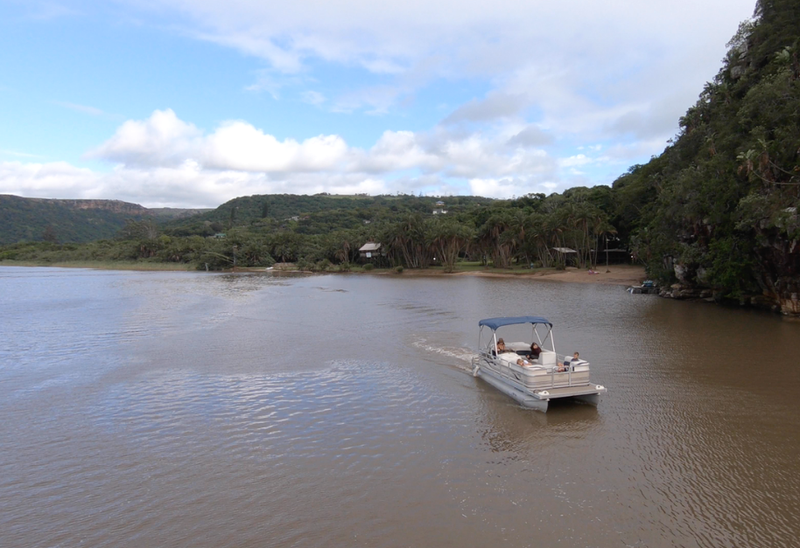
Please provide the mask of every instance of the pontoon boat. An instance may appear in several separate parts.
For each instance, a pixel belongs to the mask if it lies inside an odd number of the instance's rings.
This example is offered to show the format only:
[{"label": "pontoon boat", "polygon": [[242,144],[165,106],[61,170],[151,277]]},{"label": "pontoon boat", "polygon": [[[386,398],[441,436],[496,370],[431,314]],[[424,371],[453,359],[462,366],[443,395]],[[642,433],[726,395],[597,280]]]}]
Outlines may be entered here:
[{"label": "pontoon boat", "polygon": [[[524,316],[483,319],[479,321],[479,354],[472,359],[473,375],[481,378],[502,392],[513,398],[524,406],[546,412],[551,399],[572,398],[597,406],[601,395],[607,391],[605,387],[591,382],[589,376],[589,362],[557,354],[552,331],[553,325],[544,317]],[[498,329],[512,325],[523,326],[530,325],[532,331],[530,341],[505,342],[505,349],[498,347]],[[539,357],[531,356],[531,343],[537,343],[541,350]]]}]

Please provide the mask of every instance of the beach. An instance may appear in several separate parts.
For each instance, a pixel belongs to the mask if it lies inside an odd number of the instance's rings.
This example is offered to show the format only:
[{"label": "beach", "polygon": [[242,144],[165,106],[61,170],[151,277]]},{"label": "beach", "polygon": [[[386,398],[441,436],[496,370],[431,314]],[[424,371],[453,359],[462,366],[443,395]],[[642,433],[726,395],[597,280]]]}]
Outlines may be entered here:
[{"label": "beach", "polygon": [[594,271],[572,267],[568,267],[564,270],[546,269],[527,272],[518,270],[505,272],[497,270],[485,271],[478,270],[446,273],[439,269],[406,269],[398,276],[475,276],[495,278],[506,278],[539,279],[547,281],[574,283],[614,285],[630,286],[638,285],[647,278],[644,267],[637,265],[612,265],[608,267],[600,267]]},{"label": "beach", "polygon": [[[449,276],[475,276],[491,278],[507,278],[538,279],[558,282],[631,286],[640,284],[647,277],[643,266],[636,265],[612,265],[607,268],[603,266],[594,271],[572,267],[568,267],[564,270],[549,269],[521,270],[507,270],[495,269],[458,271],[451,273],[446,273],[439,267],[423,269],[405,269],[400,273],[393,269],[377,269],[367,273],[375,275],[386,275],[412,277]],[[124,262],[96,261],[64,262],[44,264],[31,262],[0,261],[0,266],[17,267],[37,267],[88,268],[100,270],[175,271],[197,271],[193,265],[181,263]],[[263,272],[267,270],[284,273],[313,273],[309,271],[297,270],[295,263],[276,263],[272,268],[256,267],[236,267],[237,272]],[[317,273],[337,273],[336,269]]]}]

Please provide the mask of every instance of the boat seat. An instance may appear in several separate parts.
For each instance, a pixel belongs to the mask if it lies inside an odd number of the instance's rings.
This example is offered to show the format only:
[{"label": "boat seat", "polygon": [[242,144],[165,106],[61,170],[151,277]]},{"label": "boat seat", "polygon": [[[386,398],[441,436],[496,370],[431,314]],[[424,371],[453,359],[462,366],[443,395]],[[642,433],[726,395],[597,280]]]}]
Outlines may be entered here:
[{"label": "boat seat", "polygon": [[589,362],[585,360],[579,359],[578,360],[572,359],[569,363],[572,370],[577,372],[580,371],[589,371]]},{"label": "boat seat", "polygon": [[516,364],[516,361],[521,357],[515,352],[504,352],[498,356],[500,360],[506,363],[511,364]]},{"label": "boat seat", "polygon": [[525,375],[529,377],[534,376],[542,376],[546,375],[549,376],[550,372],[541,365],[536,365],[534,366],[528,366],[524,368]]},{"label": "boat seat", "polygon": [[556,367],[558,364],[558,359],[556,353],[552,351],[545,351],[540,352],[539,360],[542,365],[546,367]]},{"label": "boat seat", "polygon": [[530,350],[530,344],[523,342],[510,342],[506,344],[506,349],[511,350],[518,353],[521,352],[525,352]]}]

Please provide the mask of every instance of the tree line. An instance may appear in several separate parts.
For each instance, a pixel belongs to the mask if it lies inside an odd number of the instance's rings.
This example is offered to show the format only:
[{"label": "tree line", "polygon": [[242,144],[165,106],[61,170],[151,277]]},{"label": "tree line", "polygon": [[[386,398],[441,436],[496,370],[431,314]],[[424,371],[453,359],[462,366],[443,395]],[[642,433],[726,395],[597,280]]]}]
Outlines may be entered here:
[{"label": "tree line", "polygon": [[135,260],[190,263],[202,269],[224,269],[234,266],[269,266],[277,262],[289,262],[310,270],[346,269],[360,262],[359,248],[368,242],[381,243],[383,267],[426,268],[436,265],[452,272],[460,260],[477,261],[487,266],[507,268],[517,265],[550,267],[564,265],[566,257],[554,248],[571,248],[578,252],[572,260],[579,266],[591,266],[598,261],[598,250],[603,249],[608,238],[616,234],[608,209],[613,202],[611,187],[573,188],[562,195],[531,194],[515,200],[474,200],[469,197],[448,197],[443,207],[464,201],[465,206],[446,209],[446,213],[434,214],[435,200],[410,196],[393,200],[392,206],[370,204],[369,212],[330,209],[282,220],[258,215],[229,215],[233,211],[264,211],[263,205],[274,197],[256,196],[236,199],[237,205],[227,205],[203,221],[159,224],[153,219],[130,219],[114,239],[85,244],[23,243],[6,246],[0,252],[0,259],[63,261],[67,260],[130,261]]}]

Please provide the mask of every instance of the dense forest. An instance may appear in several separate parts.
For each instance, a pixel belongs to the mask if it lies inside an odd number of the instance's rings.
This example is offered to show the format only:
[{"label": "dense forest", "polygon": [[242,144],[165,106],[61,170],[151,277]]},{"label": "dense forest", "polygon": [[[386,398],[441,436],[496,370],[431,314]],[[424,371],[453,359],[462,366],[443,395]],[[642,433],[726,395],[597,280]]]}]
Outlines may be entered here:
[{"label": "dense forest", "polygon": [[[507,201],[475,197],[272,195],[240,197],[206,213],[165,221],[153,216],[130,216],[112,237],[98,234],[97,240],[82,244],[59,233],[63,228],[54,224],[48,234],[16,233],[1,240],[17,242],[0,248],[0,260],[56,261],[75,260],[131,260],[180,262],[213,269],[291,262],[310,270],[347,270],[361,261],[358,250],[365,242],[380,242],[384,251],[369,260],[380,266],[396,268],[427,268],[435,265],[451,272],[461,260],[497,267],[563,267],[568,261],[586,269],[610,257],[641,262],[667,295],[678,297],[703,297],[758,305],[791,314],[800,314],[800,222],[797,209],[800,204],[800,4],[795,0],[758,0],[753,19],[743,22],[731,41],[721,70],[703,89],[696,104],[680,119],[680,131],[661,154],[646,164],[633,166],[609,187],[572,188],[559,195],[531,194]],[[564,247],[577,253],[563,254]]]},{"label": "dense forest", "polygon": [[758,0],[753,20],[743,22],[730,44],[720,72],[703,89],[698,101],[680,120],[681,131],[661,155],[645,165],[634,166],[613,184],[622,211],[618,228],[630,234],[630,247],[662,283],[679,282],[676,292],[709,289],[716,297],[778,305],[784,313],[800,314],[800,262],[798,208],[800,200],[800,57],[800,4],[795,0]]}]

